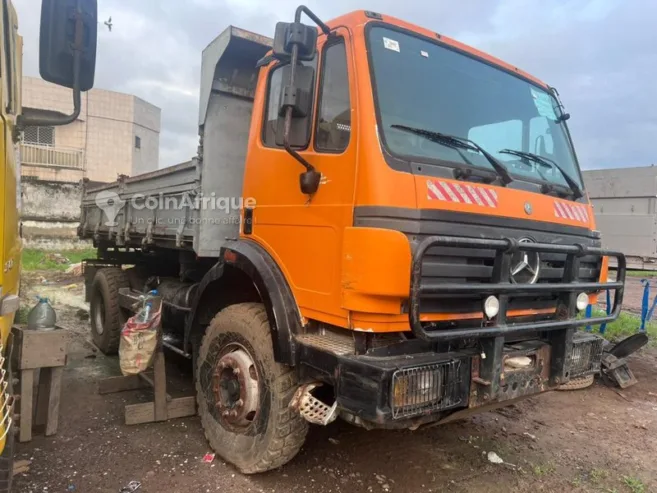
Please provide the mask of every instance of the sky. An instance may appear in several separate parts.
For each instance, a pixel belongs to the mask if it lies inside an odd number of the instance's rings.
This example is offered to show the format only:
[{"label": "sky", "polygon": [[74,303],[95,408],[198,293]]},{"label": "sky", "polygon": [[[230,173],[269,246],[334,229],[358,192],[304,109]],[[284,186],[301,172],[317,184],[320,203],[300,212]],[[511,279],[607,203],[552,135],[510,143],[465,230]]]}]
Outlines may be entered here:
[{"label": "sky", "polygon": [[[397,17],[459,40],[507,61],[557,88],[571,118],[568,122],[580,163],[584,169],[649,165],[657,162],[657,101],[655,97],[657,74],[657,2],[634,0],[436,0],[372,0],[356,3],[351,0],[309,0],[305,3],[324,20],[358,9],[370,10]],[[291,21],[298,3],[286,0],[98,0],[100,21],[113,17],[112,33],[100,23],[95,87],[134,94],[162,108],[162,129],[160,139],[160,168],[185,161],[195,154],[198,143],[197,125],[201,51],[230,24],[272,37],[276,21]],[[24,75],[38,76],[38,31],[40,0],[13,0],[19,15],[19,29],[24,38]]]}]

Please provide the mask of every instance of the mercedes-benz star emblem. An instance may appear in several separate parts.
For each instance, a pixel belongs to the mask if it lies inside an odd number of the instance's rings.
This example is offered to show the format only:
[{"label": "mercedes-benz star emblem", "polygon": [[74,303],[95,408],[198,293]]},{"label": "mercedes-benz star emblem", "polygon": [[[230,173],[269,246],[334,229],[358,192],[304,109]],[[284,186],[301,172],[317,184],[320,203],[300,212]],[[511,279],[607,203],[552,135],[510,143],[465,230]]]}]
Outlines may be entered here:
[{"label": "mercedes-benz star emblem", "polygon": [[[535,284],[538,279],[540,271],[540,255],[536,252],[528,252],[520,250],[514,254],[511,263],[511,279],[514,283],[521,284]],[[518,243],[534,243],[534,241],[528,238],[521,238]]]}]

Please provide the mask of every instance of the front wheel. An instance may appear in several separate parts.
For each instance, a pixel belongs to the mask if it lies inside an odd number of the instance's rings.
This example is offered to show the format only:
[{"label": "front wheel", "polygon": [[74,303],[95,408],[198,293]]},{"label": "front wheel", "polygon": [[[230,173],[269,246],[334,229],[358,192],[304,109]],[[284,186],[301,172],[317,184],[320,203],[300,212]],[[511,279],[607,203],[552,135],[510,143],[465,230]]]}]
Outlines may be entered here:
[{"label": "front wheel", "polygon": [[214,317],[202,340],[197,362],[196,385],[199,414],[205,434],[212,449],[225,460],[233,464],[243,473],[250,474],[263,472],[280,467],[291,460],[297,454],[304,442],[308,427],[306,422],[300,415],[289,408],[289,404],[297,388],[297,380],[293,369],[275,362],[269,324],[264,306],[256,303],[244,303],[227,307]]}]

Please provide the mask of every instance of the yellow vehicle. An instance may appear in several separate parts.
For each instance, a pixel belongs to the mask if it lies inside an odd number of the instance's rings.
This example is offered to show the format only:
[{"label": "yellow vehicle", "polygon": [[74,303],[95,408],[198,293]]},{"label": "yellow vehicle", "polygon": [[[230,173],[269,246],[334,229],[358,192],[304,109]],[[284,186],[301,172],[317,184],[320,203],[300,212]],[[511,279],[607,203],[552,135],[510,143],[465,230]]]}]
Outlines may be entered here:
[{"label": "yellow vehicle", "polygon": [[16,12],[10,0],[1,0],[1,6],[0,125],[2,136],[0,150],[0,262],[0,360],[2,364],[0,385],[0,493],[11,491],[14,422],[11,369],[9,364],[11,347],[10,332],[19,304],[20,259],[21,245],[19,221],[20,211],[20,159],[17,146],[21,131],[25,126],[64,125],[76,120],[80,110],[80,93],[91,88],[94,80],[97,24],[97,0],[43,0],[41,16],[40,49],[40,73],[45,80],[73,89],[74,111],[71,116],[43,110],[22,111],[21,100],[22,58],[23,39],[18,33],[18,21]]}]

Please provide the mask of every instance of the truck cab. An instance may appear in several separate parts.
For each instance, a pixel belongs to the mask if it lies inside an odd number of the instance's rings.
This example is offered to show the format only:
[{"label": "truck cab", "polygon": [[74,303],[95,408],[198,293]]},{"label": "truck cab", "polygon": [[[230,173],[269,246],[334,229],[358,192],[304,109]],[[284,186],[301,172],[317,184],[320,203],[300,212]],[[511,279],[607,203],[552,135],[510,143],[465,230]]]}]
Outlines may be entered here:
[{"label": "truck cab", "polygon": [[[614,289],[617,294],[612,318],[618,314],[623,272],[615,283],[599,284],[605,275],[605,256],[623,256],[603,251],[568,128],[566,115],[556,90],[518,68],[437,33],[373,12],[355,12],[328,23],[330,33],[319,32],[316,56],[305,63],[316,74],[306,115],[293,118],[292,139],[296,153],[322,173],[317,192],[309,196],[301,193],[281,135],[280,110],[285,97],[285,60],[273,60],[259,71],[244,176],[244,195],[256,199],[251,229],[240,238],[257,243],[275,260],[291,287],[302,317],[369,354],[382,354],[376,348],[378,338],[396,339],[399,347],[423,347],[436,358],[425,366],[410,360],[380,363],[378,388],[370,396],[371,382],[359,383],[350,376],[351,358],[323,370],[349,397],[353,417],[395,425],[408,418],[417,424],[434,419],[436,413],[506,401],[552,388],[592,371],[595,361],[573,367],[574,328],[585,323],[577,318],[600,289]],[[505,360],[520,357],[529,364],[520,371],[505,370]],[[584,338],[591,344],[599,351],[600,341]],[[309,343],[307,351],[322,350]],[[378,363],[366,362],[369,372]]]},{"label": "truck cab", "polygon": [[[567,124],[568,118],[556,90],[520,69],[438,33],[375,12],[355,11],[325,24],[305,7],[298,7],[294,23],[278,23],[274,40],[230,26],[203,51],[199,121],[199,154],[189,163],[86,191],[79,234],[98,245],[101,258],[88,261],[87,279],[94,339],[109,352],[116,351],[120,324],[140,292],[158,283],[166,310],[162,324],[181,339],[177,351],[188,352],[195,362],[199,414],[212,448],[246,473],[265,471],[289,461],[302,445],[307,422],[325,425],[338,417],[365,428],[418,428],[504,405],[599,372],[603,340],[575,329],[616,319],[620,311],[625,273],[624,255],[602,249]],[[615,292],[611,315],[583,321],[581,314],[603,289]],[[608,257],[618,262],[617,281],[606,282]],[[241,198],[240,206],[227,211],[216,207],[219,200]],[[165,206],[188,194],[201,200],[189,206]],[[317,27],[300,23],[306,14]]]}]

